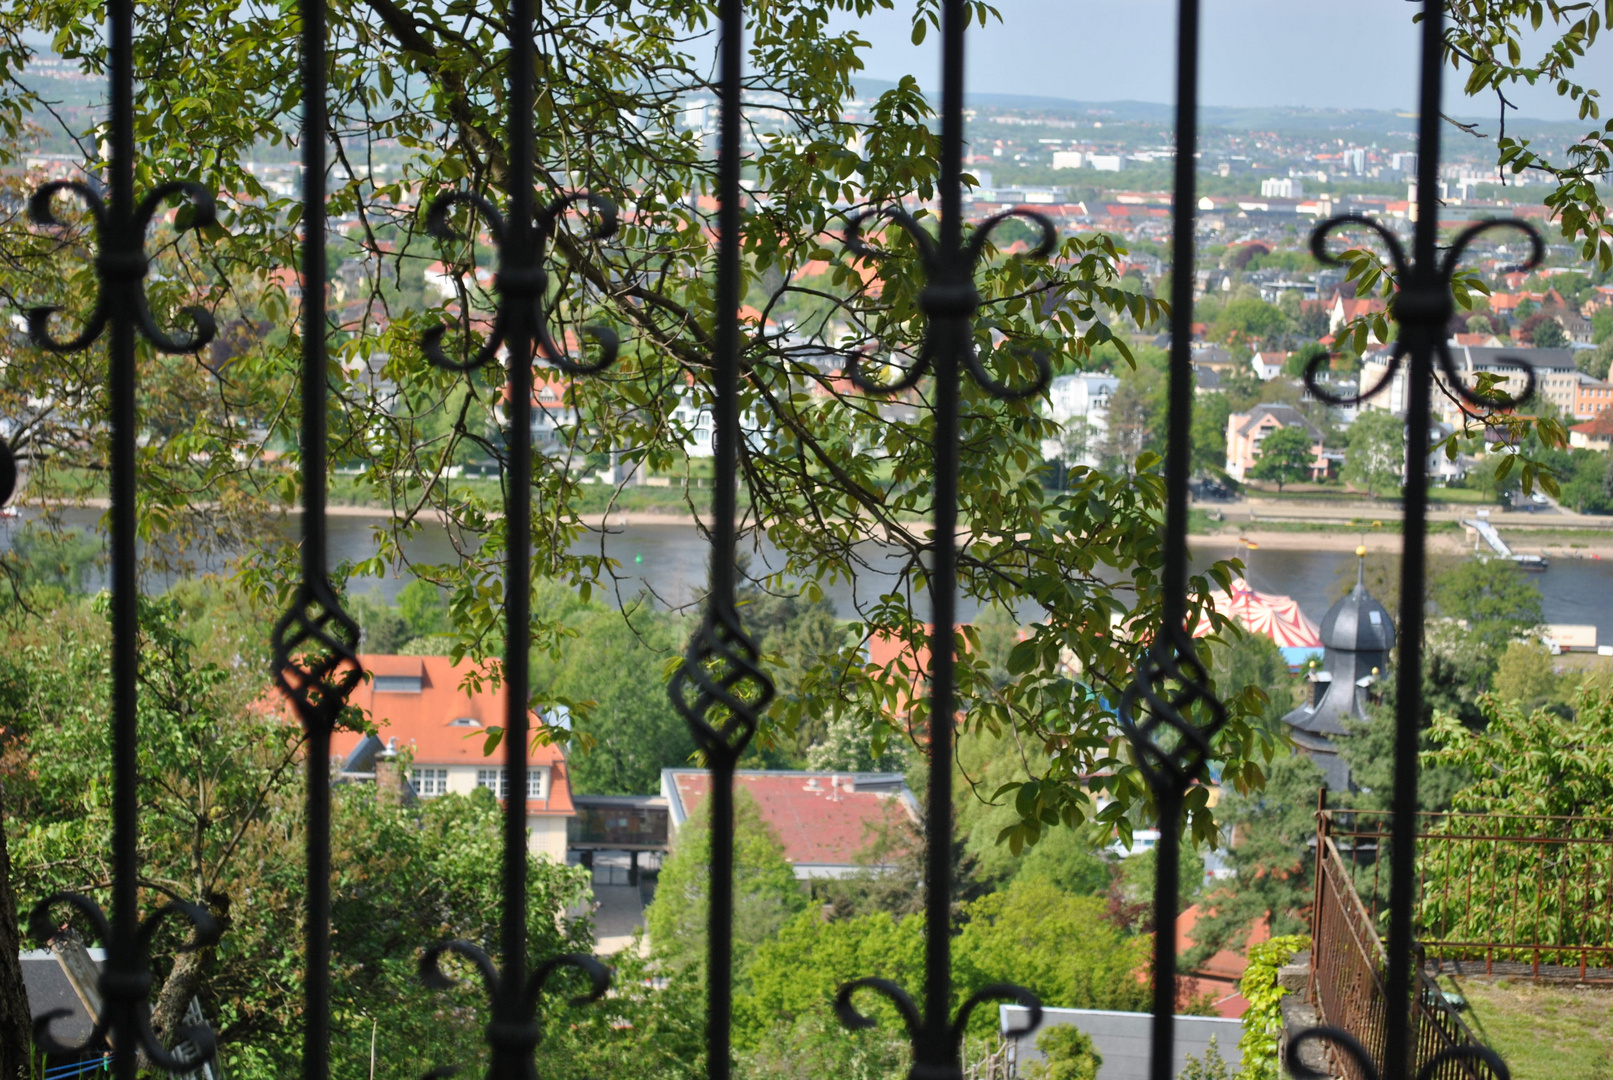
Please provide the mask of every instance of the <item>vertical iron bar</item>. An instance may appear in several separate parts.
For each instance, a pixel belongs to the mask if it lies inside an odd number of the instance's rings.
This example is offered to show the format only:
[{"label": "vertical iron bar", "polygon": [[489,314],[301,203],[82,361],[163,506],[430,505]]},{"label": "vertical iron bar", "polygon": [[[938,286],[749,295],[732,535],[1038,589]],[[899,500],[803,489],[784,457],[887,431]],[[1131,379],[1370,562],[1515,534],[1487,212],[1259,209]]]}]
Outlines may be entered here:
[{"label": "vertical iron bar", "polygon": [[[1409,318],[1402,322],[1408,341],[1405,515],[1402,559],[1400,636],[1392,809],[1391,902],[1386,983],[1386,1030],[1384,1080],[1405,1080],[1411,1068],[1413,904],[1418,796],[1418,740],[1422,706],[1422,670],[1428,480],[1426,476],[1434,351],[1444,327]],[[1449,285],[1441,280],[1436,252],[1439,219],[1438,180],[1441,110],[1443,4],[1434,0],[1423,3],[1418,134],[1418,213],[1410,282],[1401,291],[1422,298],[1445,297]]]},{"label": "vertical iron bar", "polygon": [[[719,213],[714,352],[714,485],[712,515],[713,540],[709,603],[719,622],[736,623],[734,566],[737,504],[737,464],[740,442],[738,407],[738,314],[740,291],[741,113],[742,109],[743,0],[722,0],[720,7],[720,109],[717,160]],[[708,912],[707,1040],[708,1076],[713,1080],[726,1080],[731,1071],[732,964],[734,783],[735,754],[708,754],[711,777],[710,855],[712,868]]]},{"label": "vertical iron bar", "polygon": [[137,751],[138,593],[136,540],[136,399],[135,316],[144,257],[134,227],[134,132],[132,38],[133,0],[109,0],[110,156],[106,227],[100,267],[110,323],[109,359],[110,433],[112,704],[114,788],[113,797],[113,916],[108,968],[103,984],[111,981],[116,992],[104,995],[112,1012],[113,1066],[117,1080],[135,1080],[137,1060],[137,1006],[146,993],[134,991],[136,982],[150,986],[138,939],[138,776]]},{"label": "vertical iron bar", "polygon": [[[972,303],[952,313],[934,315],[930,331],[939,338],[935,356],[934,513],[932,548],[930,669],[931,679],[926,867],[926,977],[922,1038],[915,1048],[915,1068],[957,1068],[949,1036],[952,986],[950,946],[953,746],[955,705],[953,644],[955,628],[959,382],[963,349],[970,348]],[[973,296],[972,264],[962,251],[961,192],[964,110],[964,38],[968,15],[964,0],[947,0],[942,13],[942,102],[940,150],[940,234],[937,266],[945,292]]]},{"label": "vertical iron bar", "polygon": [[[1192,395],[1191,333],[1194,273],[1195,185],[1199,0],[1180,0],[1178,12],[1176,138],[1173,204],[1172,334],[1168,394],[1168,440],[1165,464],[1166,498],[1162,633],[1178,633],[1184,628],[1187,581],[1187,525]],[[1170,1080],[1174,1072],[1174,1019],[1182,789],[1173,785],[1156,789],[1160,836],[1157,848],[1150,1076],[1155,1080]]]},{"label": "vertical iron bar", "polygon": [[[303,484],[302,547],[304,583],[326,582],[326,347],[326,207],[325,0],[302,0],[303,189],[302,300],[302,480]],[[304,1080],[322,1080],[329,1075],[330,1031],[330,945],[331,807],[330,752],[332,729],[325,715],[308,724],[306,861],[307,865]]]},{"label": "vertical iron bar", "polygon": [[[535,1005],[523,992],[526,979],[527,858],[526,783],[528,739],[531,522],[531,416],[533,385],[534,313],[542,298],[534,213],[534,0],[509,0],[509,209],[506,241],[501,248],[501,279],[516,284],[504,298],[508,316],[509,466],[506,495],[506,637],[503,670],[506,698],[501,992],[495,995],[494,1021],[512,1031],[529,1020]],[[493,1039],[493,1075],[510,1079],[532,1072],[531,1048],[516,1039]]]}]

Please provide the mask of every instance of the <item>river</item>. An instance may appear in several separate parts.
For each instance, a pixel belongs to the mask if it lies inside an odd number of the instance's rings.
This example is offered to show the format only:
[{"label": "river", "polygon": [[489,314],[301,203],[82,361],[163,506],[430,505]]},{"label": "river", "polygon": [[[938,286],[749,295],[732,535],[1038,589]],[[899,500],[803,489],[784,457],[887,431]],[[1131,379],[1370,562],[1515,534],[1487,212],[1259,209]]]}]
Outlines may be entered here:
[{"label": "river", "polygon": [[[694,525],[679,521],[636,523],[582,536],[576,547],[598,551],[602,542],[605,554],[621,563],[619,594],[627,598],[647,588],[667,604],[689,604],[705,585],[708,547]],[[1244,554],[1250,583],[1259,591],[1291,595],[1312,620],[1318,623],[1354,567],[1355,556],[1348,551],[1261,549]],[[1596,625],[1600,642],[1613,644],[1613,560],[1555,559],[1547,572],[1530,576],[1540,589],[1546,622]],[[341,516],[328,519],[330,553],[333,560],[360,560],[373,555],[372,518]],[[853,616],[856,600],[872,601],[895,580],[878,569],[882,560],[877,545],[869,543],[869,555],[876,568],[854,586],[844,582],[824,586],[825,594],[842,616]],[[423,562],[448,562],[455,556],[445,531],[429,527],[406,546],[411,558]],[[1232,541],[1194,540],[1194,566],[1238,553]],[[397,578],[354,580],[354,592],[378,593],[390,600],[408,580]],[[752,561],[752,572],[783,565],[778,550],[764,540]],[[93,511],[67,511],[63,518],[70,527],[93,528],[100,515]],[[973,618],[978,608],[964,600],[959,607],[960,619]],[[7,525],[0,525],[0,543],[6,542]],[[1034,608],[1026,608],[1020,616],[1034,619]],[[295,519],[288,519],[287,530],[295,530]]]}]

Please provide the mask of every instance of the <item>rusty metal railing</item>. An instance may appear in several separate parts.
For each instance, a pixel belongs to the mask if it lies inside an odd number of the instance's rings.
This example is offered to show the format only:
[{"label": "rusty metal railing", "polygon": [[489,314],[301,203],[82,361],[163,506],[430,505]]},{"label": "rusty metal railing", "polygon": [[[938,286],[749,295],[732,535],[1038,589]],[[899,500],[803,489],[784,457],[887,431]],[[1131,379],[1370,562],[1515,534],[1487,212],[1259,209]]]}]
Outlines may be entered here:
[{"label": "rusty metal railing", "polygon": [[[1389,956],[1377,929],[1382,913],[1376,901],[1377,868],[1387,836],[1370,820],[1387,816],[1360,812],[1352,814],[1325,810],[1318,814],[1317,857],[1310,994],[1324,1026],[1349,1033],[1358,1044],[1358,1053],[1340,1053],[1342,1047],[1328,1043],[1328,1055],[1333,1074],[1351,1080],[1373,1080],[1361,1056],[1382,1067],[1387,1050],[1388,995],[1385,988]],[[1487,1060],[1471,1052],[1483,1046],[1439,988],[1427,948],[1420,944],[1415,951],[1415,990],[1411,1005],[1412,1072],[1425,1080],[1490,1080],[1496,1075]],[[1419,837],[1421,857],[1441,849]],[[1366,881],[1372,904],[1357,889],[1357,880]],[[1417,926],[1424,926],[1419,908]]]},{"label": "rusty metal railing", "polygon": [[[1613,819],[1577,816],[1430,813],[1419,815],[1415,939],[1434,970],[1613,982]],[[1350,876],[1376,926],[1386,898],[1380,870],[1389,841],[1387,812],[1323,810],[1320,825],[1349,865]]]}]

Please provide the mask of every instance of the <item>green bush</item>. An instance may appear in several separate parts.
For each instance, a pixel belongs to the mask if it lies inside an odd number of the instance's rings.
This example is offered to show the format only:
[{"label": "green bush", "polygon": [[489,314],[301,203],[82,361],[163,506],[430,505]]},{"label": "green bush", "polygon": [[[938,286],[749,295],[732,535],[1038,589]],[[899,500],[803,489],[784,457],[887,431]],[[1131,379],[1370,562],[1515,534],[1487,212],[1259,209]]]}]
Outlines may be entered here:
[{"label": "green bush", "polygon": [[1235,1080],[1280,1080],[1283,1074],[1277,1054],[1278,1037],[1282,1029],[1281,999],[1287,991],[1278,984],[1278,971],[1297,953],[1311,946],[1308,935],[1291,935],[1274,938],[1249,948],[1248,965],[1240,982],[1239,991],[1251,1005],[1243,1018],[1243,1034],[1239,1043],[1241,1066]]},{"label": "green bush", "polygon": [[1041,1061],[1031,1063],[1025,1070],[1028,1080],[1095,1080],[1102,1065],[1102,1059],[1089,1036],[1073,1025],[1061,1024],[1044,1028],[1035,1041],[1045,1058]]}]

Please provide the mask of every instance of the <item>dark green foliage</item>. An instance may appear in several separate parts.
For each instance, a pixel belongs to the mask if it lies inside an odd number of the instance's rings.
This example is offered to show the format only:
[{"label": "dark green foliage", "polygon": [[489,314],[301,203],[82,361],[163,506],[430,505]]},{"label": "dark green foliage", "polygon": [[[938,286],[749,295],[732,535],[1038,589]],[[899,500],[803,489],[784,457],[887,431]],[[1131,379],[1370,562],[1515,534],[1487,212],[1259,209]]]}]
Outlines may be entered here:
[{"label": "dark green foliage", "polygon": [[1326,347],[1312,341],[1293,352],[1285,363],[1284,372],[1291,377],[1298,378],[1303,377],[1314,359],[1329,355]]},{"label": "dark green foliage", "polygon": [[[300,1063],[304,875],[300,728],[277,711],[263,708],[263,615],[235,594],[180,584],[167,598],[142,603],[140,742],[143,911],[171,897],[201,903],[223,920],[226,932],[216,946],[185,953],[186,932],[178,922],[154,939],[156,1021],[166,1025],[194,992],[221,1037],[221,1059],[229,1076],[258,1080],[294,1074]],[[442,993],[422,986],[416,969],[421,949],[450,937],[464,938],[496,952],[501,862],[500,810],[489,793],[442,797],[408,807],[367,785],[340,785],[333,794],[333,1053],[338,1077],[367,1076],[373,1031],[378,1078],[413,1078],[431,1063],[484,1061],[485,994],[477,981]],[[107,630],[104,615],[85,603],[62,607],[39,625],[13,629],[13,650],[0,660],[7,725],[24,768],[7,773],[7,829],[17,901],[24,906],[57,889],[74,889],[106,903],[110,789],[106,781]],[[534,857],[528,869],[532,958],[591,947],[587,925],[562,918],[582,900],[586,874]],[[543,1009],[561,1008],[566,986]]]},{"label": "dark green foliage", "polygon": [[[788,920],[807,906],[807,895],[797,882],[778,840],[764,820],[754,799],[742,789],[736,792],[734,822],[734,951],[736,972],[743,978],[757,949],[774,937]],[[672,851],[661,869],[654,901],[646,911],[646,922],[655,952],[673,969],[700,968],[706,961],[711,799],[701,801],[674,837]]]},{"label": "dark green foliage", "polygon": [[1613,510],[1613,491],[1608,490],[1610,482],[1607,453],[1584,448],[1560,451],[1547,456],[1559,477],[1561,504],[1580,513],[1607,513]]},{"label": "dark green foliage", "polygon": [[1272,481],[1276,483],[1280,492],[1285,483],[1302,481],[1311,478],[1315,458],[1310,434],[1300,426],[1276,428],[1261,441],[1260,456],[1249,471],[1249,475],[1255,479]]},{"label": "dark green foliage", "polygon": [[[1136,851],[1119,861],[1109,895],[1110,918],[1119,925],[1138,932],[1151,932],[1155,923],[1154,917],[1158,866],[1157,847]],[[1185,843],[1179,853],[1177,892],[1178,911],[1184,910],[1202,900],[1206,891],[1204,856],[1194,847]]]},{"label": "dark green foliage", "polygon": [[1232,404],[1225,393],[1200,394],[1195,398],[1192,422],[1192,465],[1195,475],[1225,475],[1227,422],[1232,412]]},{"label": "dark green foliage", "polygon": [[1028,1080],[1096,1080],[1103,1061],[1091,1038],[1072,1024],[1047,1025],[1035,1037],[1036,1046],[1043,1056],[1042,1061],[1030,1063],[1024,1070]]},{"label": "dark green foliage", "polygon": [[1510,560],[1475,558],[1463,560],[1430,579],[1430,598],[1440,614],[1449,618],[1464,620],[1474,637],[1495,658],[1511,639],[1542,622],[1540,591],[1528,576]]},{"label": "dark green foliage", "polygon": [[1296,933],[1307,928],[1301,913],[1311,904],[1314,863],[1306,844],[1316,831],[1314,814],[1323,780],[1320,770],[1304,755],[1279,753],[1269,768],[1264,789],[1245,794],[1225,788],[1219,815],[1234,835],[1226,860],[1236,875],[1211,888],[1205,899],[1206,911],[1193,928],[1195,947],[1187,952],[1186,965],[1196,967],[1221,948],[1242,949],[1246,933],[1258,919],[1266,918],[1274,935]]},{"label": "dark green foliage", "polygon": [[1040,752],[1034,750],[1023,760],[1012,739],[970,734],[961,739],[957,750],[962,779],[957,787],[956,829],[976,875],[985,883],[1000,886],[1016,880],[1046,880],[1071,895],[1105,895],[1113,875],[1110,862],[1100,847],[1105,834],[1090,828],[1060,825],[1047,828],[1036,844],[1016,854],[1001,839],[1002,833],[1020,820],[1011,797],[991,798],[1005,782],[1026,777],[1027,760],[1032,774],[1045,768]]},{"label": "dark green foliage", "polygon": [[686,724],[673,708],[662,673],[668,658],[680,654],[684,643],[681,624],[645,604],[634,603],[622,612],[598,610],[575,621],[576,637],[560,648],[559,663],[541,662],[534,683],[548,696],[582,705],[573,713],[573,747],[569,763],[574,789],[589,794],[651,794],[659,791],[661,770],[688,765],[696,746]]},{"label": "dark green foliage", "polygon": [[397,654],[414,636],[406,620],[400,612],[372,593],[349,597],[346,608],[361,627],[360,649],[368,653],[386,655]]},{"label": "dark green foliage", "polygon": [[1399,495],[1406,465],[1404,423],[1398,415],[1378,409],[1364,408],[1349,429],[1345,462],[1340,475],[1343,481],[1374,498]]},{"label": "dark green foliage", "polygon": [[1212,673],[1217,687],[1225,694],[1245,693],[1249,687],[1257,688],[1265,698],[1262,713],[1268,722],[1278,720],[1296,705],[1295,694],[1302,684],[1290,671],[1282,652],[1271,639],[1263,635],[1232,629],[1223,635],[1227,640],[1212,649]]}]

